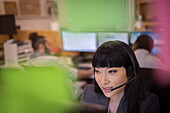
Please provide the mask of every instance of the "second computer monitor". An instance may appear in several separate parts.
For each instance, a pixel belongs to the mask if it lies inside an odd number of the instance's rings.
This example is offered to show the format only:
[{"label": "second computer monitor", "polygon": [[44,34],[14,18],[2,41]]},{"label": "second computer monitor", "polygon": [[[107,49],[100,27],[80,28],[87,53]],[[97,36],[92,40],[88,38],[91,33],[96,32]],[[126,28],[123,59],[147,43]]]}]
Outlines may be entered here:
[{"label": "second computer monitor", "polygon": [[99,46],[105,42],[110,41],[115,41],[116,40],[126,42],[124,43],[129,44],[128,32],[122,32],[124,33],[120,32],[122,33],[110,32],[108,33],[98,33],[98,46]]},{"label": "second computer monitor", "polygon": [[134,44],[137,39],[140,35],[147,35],[151,37],[154,41],[154,45],[159,45],[164,43],[163,39],[161,38],[160,33],[154,32],[131,32],[130,35],[130,43],[131,45]]},{"label": "second computer monitor", "polygon": [[130,45],[133,45],[137,39],[140,35],[147,35],[151,37],[154,41],[154,46],[151,51],[151,54],[155,55],[162,54],[162,50],[163,52],[162,47],[164,43],[163,39],[161,37],[160,33],[156,32],[131,32],[130,35]]}]

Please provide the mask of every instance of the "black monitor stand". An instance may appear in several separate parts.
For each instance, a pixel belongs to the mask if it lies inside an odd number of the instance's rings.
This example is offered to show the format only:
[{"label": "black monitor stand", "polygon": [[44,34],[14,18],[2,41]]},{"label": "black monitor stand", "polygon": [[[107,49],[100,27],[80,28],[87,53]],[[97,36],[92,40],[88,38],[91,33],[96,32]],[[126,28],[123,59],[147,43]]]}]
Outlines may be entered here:
[{"label": "black monitor stand", "polygon": [[84,52],[80,52],[79,56],[81,57],[85,56]]},{"label": "black monitor stand", "polygon": [[78,56],[77,57],[78,62],[84,62],[85,56],[86,56],[84,52],[80,52]]},{"label": "black monitor stand", "polygon": [[13,39],[13,35],[11,34],[9,34],[9,39]]},{"label": "black monitor stand", "polygon": [[91,62],[92,58],[91,55],[85,54],[85,52],[80,52],[78,56],[77,57],[77,61],[82,63]]}]

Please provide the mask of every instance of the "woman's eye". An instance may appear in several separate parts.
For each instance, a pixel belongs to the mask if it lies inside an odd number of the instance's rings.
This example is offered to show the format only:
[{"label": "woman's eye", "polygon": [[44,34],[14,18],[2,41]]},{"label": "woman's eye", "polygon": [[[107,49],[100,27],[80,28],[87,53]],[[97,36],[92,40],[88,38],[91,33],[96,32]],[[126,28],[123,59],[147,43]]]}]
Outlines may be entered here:
[{"label": "woman's eye", "polygon": [[118,71],[112,70],[110,70],[109,73],[116,73]]},{"label": "woman's eye", "polygon": [[100,71],[96,70],[95,69],[95,73],[100,73]]}]

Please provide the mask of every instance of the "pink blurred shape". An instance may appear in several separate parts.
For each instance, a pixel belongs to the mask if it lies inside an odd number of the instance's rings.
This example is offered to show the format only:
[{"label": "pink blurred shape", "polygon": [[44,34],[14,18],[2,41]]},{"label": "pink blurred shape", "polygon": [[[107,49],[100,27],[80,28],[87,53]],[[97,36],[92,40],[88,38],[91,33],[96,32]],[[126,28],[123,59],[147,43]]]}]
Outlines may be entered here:
[{"label": "pink blurred shape", "polygon": [[[162,58],[166,68],[170,71],[170,12],[169,14],[170,6],[170,0],[155,0],[155,6],[156,18],[157,16],[156,21],[160,22],[156,28],[157,31],[161,31],[162,40],[164,40],[165,44],[164,42],[163,49],[163,54],[159,56],[163,57]],[[160,84],[166,85],[170,85],[170,73],[168,74],[160,73],[156,73],[157,75],[156,74],[156,79],[158,80]]]}]

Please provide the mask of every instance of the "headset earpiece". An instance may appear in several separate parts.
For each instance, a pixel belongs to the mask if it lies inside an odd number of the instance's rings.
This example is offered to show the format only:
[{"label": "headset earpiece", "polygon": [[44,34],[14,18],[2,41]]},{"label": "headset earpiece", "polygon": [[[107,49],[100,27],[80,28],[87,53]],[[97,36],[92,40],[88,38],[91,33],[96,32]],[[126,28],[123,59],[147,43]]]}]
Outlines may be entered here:
[{"label": "headset earpiece", "polygon": [[[130,66],[132,69],[130,69],[134,71],[132,72],[135,77],[137,74],[136,66],[135,63],[134,59],[131,55],[129,50],[127,49],[129,48],[125,48],[122,44],[124,43],[119,42],[121,41],[116,41],[128,54],[128,55],[130,58],[132,65],[132,67]],[[124,44],[124,45],[125,45],[126,44]],[[129,71],[130,71],[130,70],[129,69]],[[128,73],[129,73],[129,72],[128,71]]]},{"label": "headset earpiece", "polygon": [[131,66],[130,65],[127,69],[128,80],[129,79],[130,79],[134,77],[135,76],[133,71],[133,67]]}]

